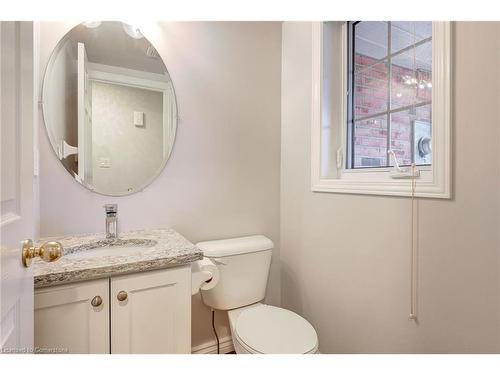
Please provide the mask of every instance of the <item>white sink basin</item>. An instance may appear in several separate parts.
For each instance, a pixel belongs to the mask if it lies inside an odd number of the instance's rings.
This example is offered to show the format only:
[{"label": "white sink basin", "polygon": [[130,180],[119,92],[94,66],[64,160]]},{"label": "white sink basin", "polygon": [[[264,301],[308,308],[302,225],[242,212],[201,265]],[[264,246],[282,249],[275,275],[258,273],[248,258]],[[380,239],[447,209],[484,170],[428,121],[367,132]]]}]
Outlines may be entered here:
[{"label": "white sink basin", "polygon": [[69,254],[64,257],[70,257],[74,259],[83,259],[101,257],[107,256],[138,255],[148,249],[144,247],[110,247],[87,250],[82,251]]},{"label": "white sink basin", "polygon": [[138,239],[107,239],[103,240],[97,241],[91,243],[83,244],[77,247],[68,249],[63,256],[73,259],[85,259],[109,256],[130,256],[139,255],[150,248],[156,245],[156,241],[152,240]]}]

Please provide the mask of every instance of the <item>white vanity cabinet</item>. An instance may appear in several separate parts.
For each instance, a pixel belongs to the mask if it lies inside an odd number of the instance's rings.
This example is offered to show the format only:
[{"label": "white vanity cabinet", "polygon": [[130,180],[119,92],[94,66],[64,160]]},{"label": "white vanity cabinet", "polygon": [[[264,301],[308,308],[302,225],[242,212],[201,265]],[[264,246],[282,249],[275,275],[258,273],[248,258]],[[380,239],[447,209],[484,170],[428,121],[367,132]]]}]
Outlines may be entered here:
[{"label": "white vanity cabinet", "polygon": [[153,271],[122,276],[112,277],[110,286],[111,300],[111,353],[167,353],[186,354],[191,353],[191,267],[179,267],[166,271]]},{"label": "white vanity cabinet", "polygon": [[34,302],[34,346],[43,352],[50,353],[90,353],[97,354],[110,352],[109,337],[109,279],[96,280],[39,289],[35,289]]},{"label": "white vanity cabinet", "polygon": [[191,271],[188,265],[174,268],[143,272],[96,280],[43,288],[35,290],[35,346],[43,351],[56,352],[85,353],[191,353]]}]

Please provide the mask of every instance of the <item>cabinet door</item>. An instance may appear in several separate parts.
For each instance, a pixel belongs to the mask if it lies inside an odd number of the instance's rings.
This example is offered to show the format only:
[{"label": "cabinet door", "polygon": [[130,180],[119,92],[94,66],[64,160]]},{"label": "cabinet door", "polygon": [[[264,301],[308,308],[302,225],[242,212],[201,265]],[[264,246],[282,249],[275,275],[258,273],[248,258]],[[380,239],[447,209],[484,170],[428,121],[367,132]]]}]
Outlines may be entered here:
[{"label": "cabinet door", "polygon": [[189,265],[170,269],[160,270],[115,277],[111,277],[111,353],[191,353],[191,271]]},{"label": "cabinet door", "polygon": [[109,353],[109,279],[97,280],[46,288],[35,290],[34,303],[34,339],[35,347],[42,352],[55,353],[59,352],[68,353]]}]

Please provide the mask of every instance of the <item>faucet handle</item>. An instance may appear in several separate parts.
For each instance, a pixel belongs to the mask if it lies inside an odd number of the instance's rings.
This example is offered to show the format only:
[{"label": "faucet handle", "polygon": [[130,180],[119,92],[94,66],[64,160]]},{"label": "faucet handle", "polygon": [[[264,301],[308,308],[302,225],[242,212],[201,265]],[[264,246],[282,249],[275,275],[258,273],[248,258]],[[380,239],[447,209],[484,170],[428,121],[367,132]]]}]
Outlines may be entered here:
[{"label": "faucet handle", "polygon": [[106,214],[117,214],[117,204],[105,204],[104,206]]}]

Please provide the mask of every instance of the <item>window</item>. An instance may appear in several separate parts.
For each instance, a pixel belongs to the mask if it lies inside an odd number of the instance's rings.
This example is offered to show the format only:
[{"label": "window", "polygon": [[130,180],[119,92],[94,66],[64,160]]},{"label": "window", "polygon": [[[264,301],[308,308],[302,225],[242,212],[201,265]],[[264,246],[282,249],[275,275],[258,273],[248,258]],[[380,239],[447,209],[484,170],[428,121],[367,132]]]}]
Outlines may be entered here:
[{"label": "window", "polygon": [[430,165],[432,157],[430,143],[431,135],[432,85],[432,22],[384,22],[364,21],[348,23],[348,131],[347,168],[389,167],[393,165],[393,160],[388,151],[392,149],[400,165],[407,166],[413,163],[417,165]]},{"label": "window", "polygon": [[409,165],[416,164],[416,196],[448,199],[451,195],[451,126],[450,122],[451,100],[451,28],[449,22],[358,21],[354,22],[321,22],[313,25],[312,83],[313,87],[312,129],[311,133],[312,191],[407,196],[411,193]]}]

